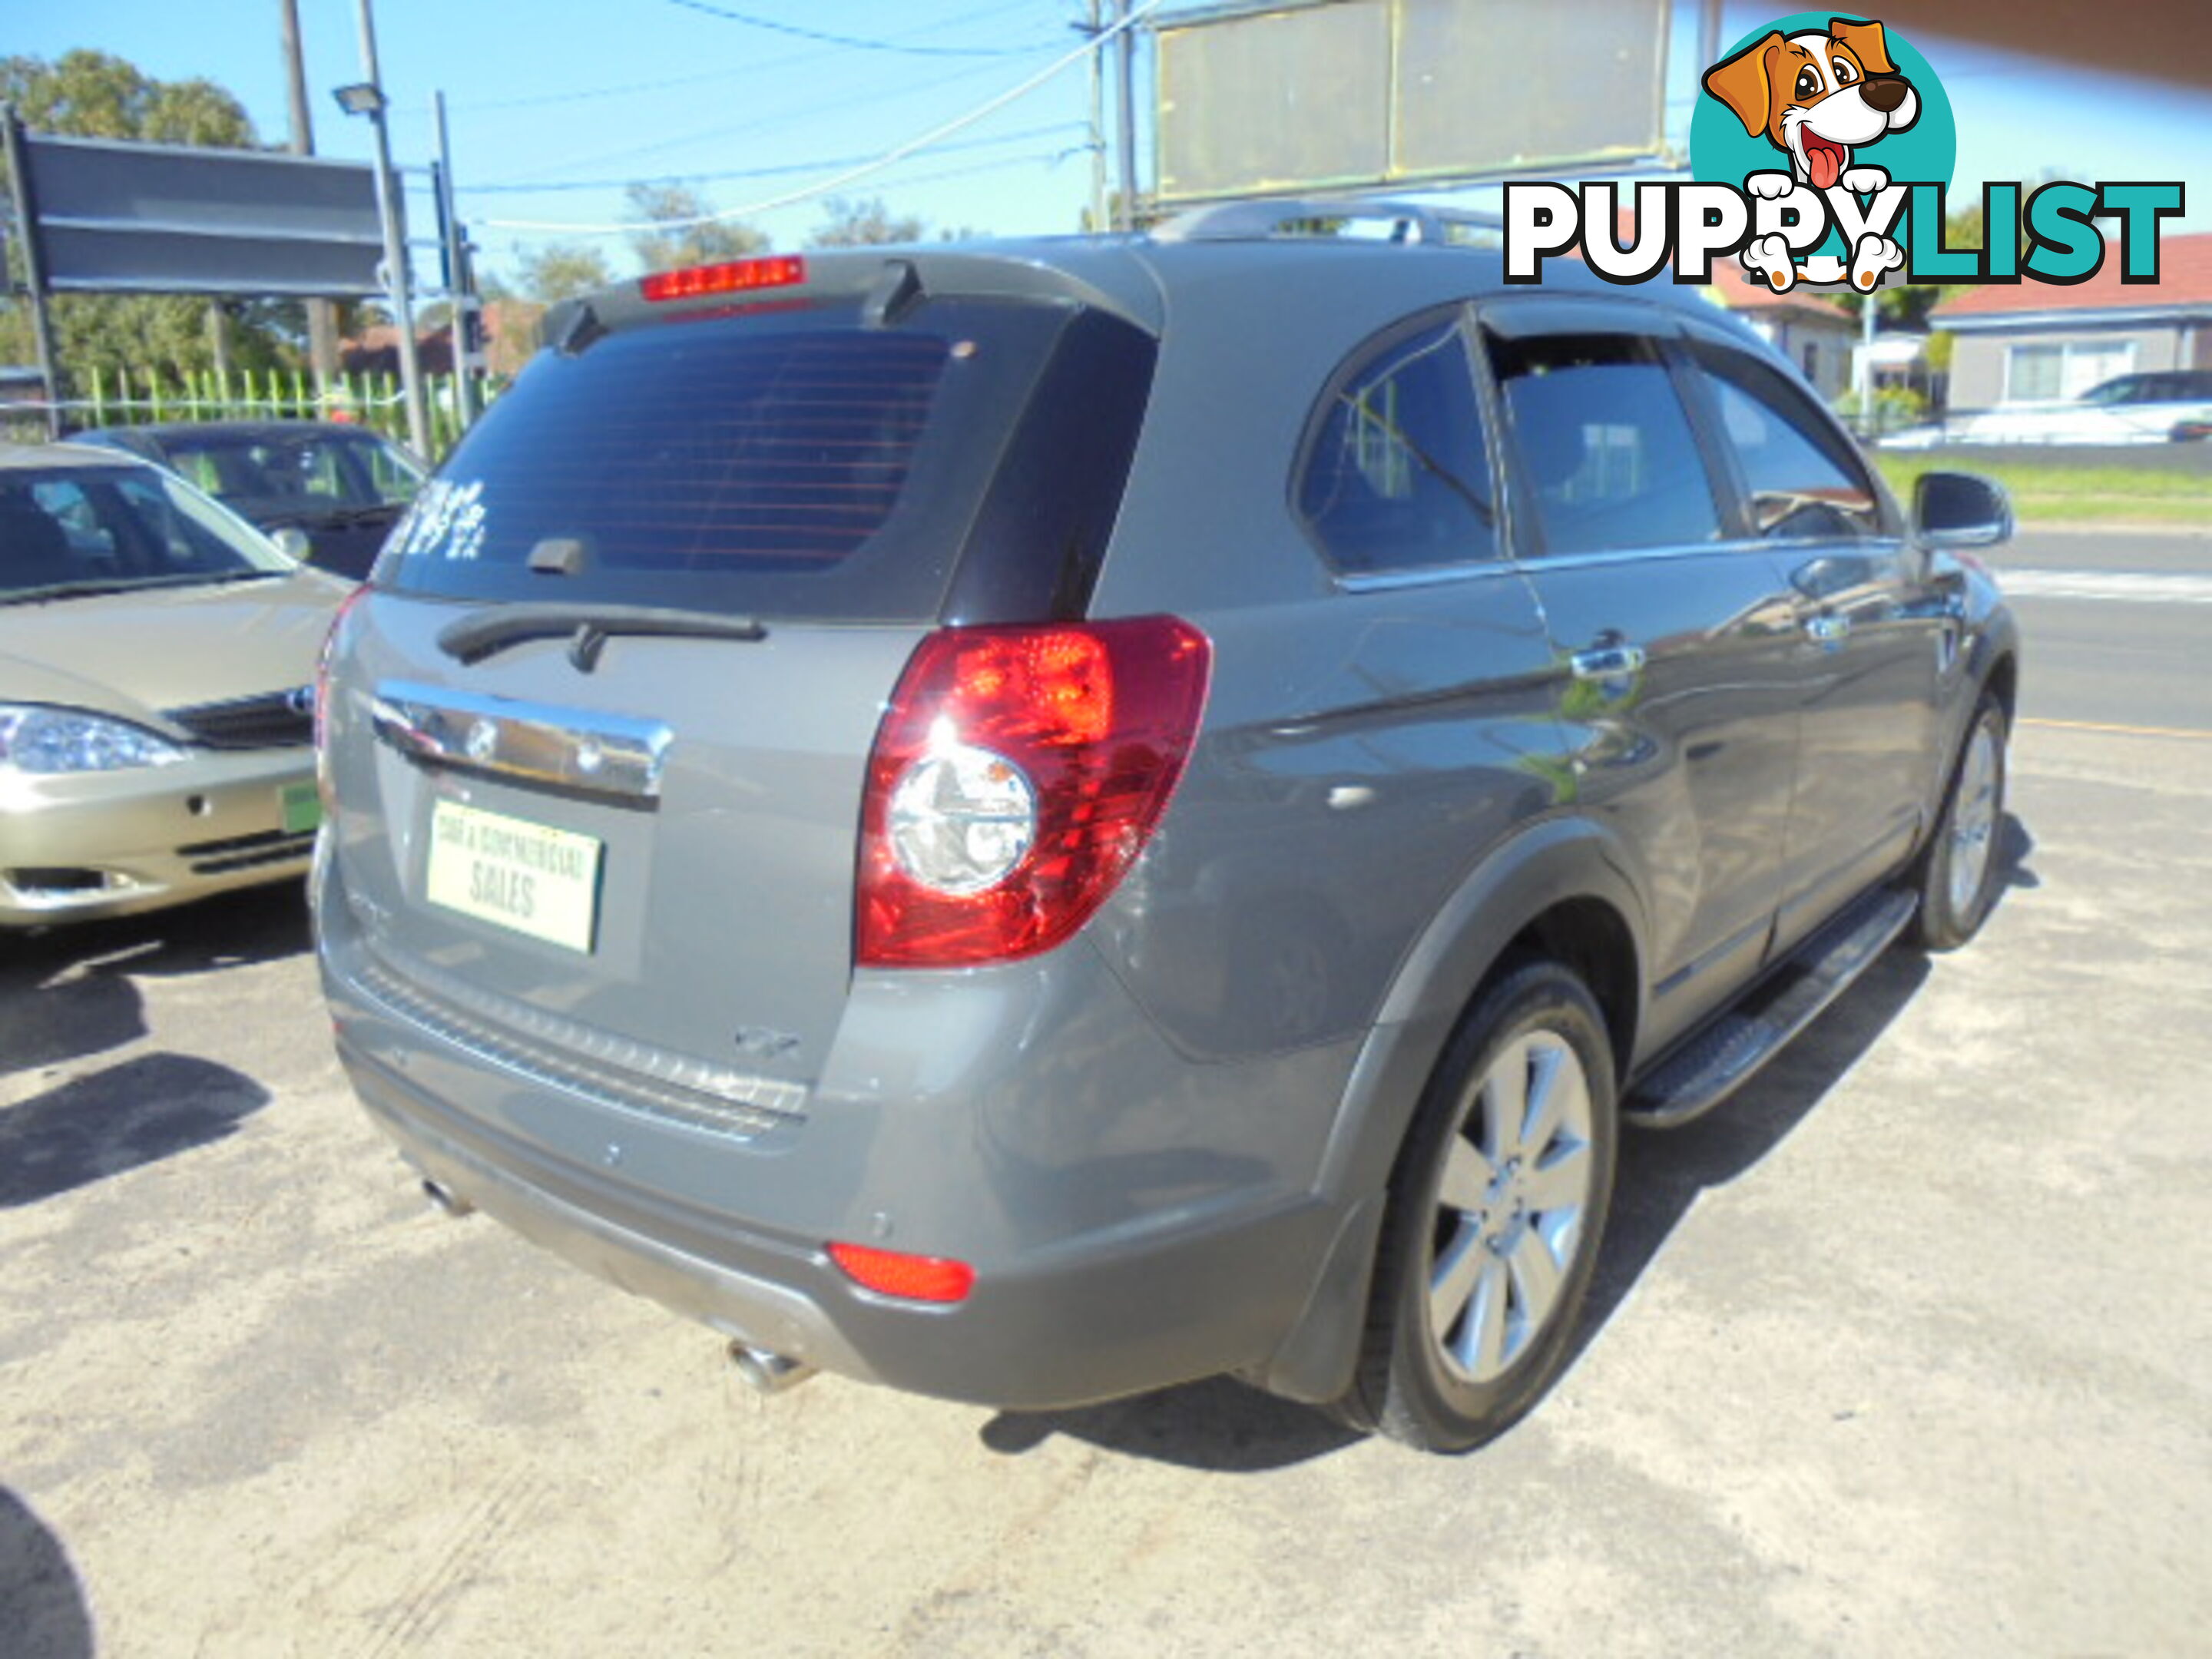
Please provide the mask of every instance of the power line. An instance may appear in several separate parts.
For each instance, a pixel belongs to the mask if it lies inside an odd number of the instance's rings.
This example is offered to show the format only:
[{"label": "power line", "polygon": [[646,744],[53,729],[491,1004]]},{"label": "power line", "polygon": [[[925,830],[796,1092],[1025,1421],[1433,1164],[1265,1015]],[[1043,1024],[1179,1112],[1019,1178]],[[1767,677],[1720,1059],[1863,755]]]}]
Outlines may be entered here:
[{"label": "power line", "polygon": [[769,63],[653,81],[631,82],[482,103],[454,104],[453,108],[477,114],[541,107],[647,92],[660,91],[731,79],[798,63],[814,61],[830,54],[810,52]]},{"label": "power line", "polygon": [[[781,131],[791,125],[788,100],[784,105],[756,111],[753,118],[732,125],[724,123],[612,150],[601,150],[548,164],[544,170],[556,175],[578,167],[613,165],[711,141],[740,137],[760,132]],[[994,73],[996,64],[969,63],[925,80],[903,83],[877,102],[902,100]],[[819,100],[812,94],[801,94],[796,106],[818,112]],[[511,177],[493,180],[486,188],[530,182]],[[808,60],[824,54],[800,54]]]},{"label": "power line", "polygon": [[[727,210],[675,221],[657,222],[654,228],[672,232],[738,219],[828,195],[862,178],[890,167],[998,112],[1073,64],[1104,50],[1156,10],[1164,0],[1140,0],[1121,19],[1013,87],[968,112],[898,145],[874,158],[805,188]],[[629,235],[641,228],[638,223],[588,224],[487,220],[487,228],[568,235]]]},{"label": "power line", "polygon": [[[995,159],[902,177],[898,181],[901,185],[918,185],[1004,171],[1018,167],[1037,165],[1051,167],[1086,151],[1089,146],[1079,146],[1042,155],[1030,155]],[[504,239],[501,244],[508,257],[520,257],[527,244],[517,239]],[[639,222],[628,228],[631,234],[654,233],[660,228],[655,223]],[[499,222],[481,222],[488,228]]]},{"label": "power line", "polygon": [[844,35],[801,27],[708,3],[708,0],[668,0],[671,4],[725,21],[806,40],[848,48],[918,56],[945,57],[999,58],[1024,55],[1043,49],[1043,43],[1012,47],[971,47],[908,44],[896,41]]},{"label": "power line", "polygon": [[[623,189],[634,184],[662,185],[715,182],[742,179],[773,177],[855,165],[870,158],[864,156],[845,156],[750,168],[538,184],[507,184],[477,186],[456,185],[457,193],[467,196],[507,194],[542,194],[593,190]],[[1025,142],[1087,126],[1087,123],[1061,121],[988,137],[967,140],[939,147],[943,154]]]},{"label": "power line", "polygon": [[[739,67],[651,80],[575,88],[501,100],[453,102],[453,109],[478,115],[532,109],[694,86],[764,73],[815,62],[834,55],[834,52],[813,51],[748,64]],[[936,26],[939,31],[958,27],[1011,11],[1032,9],[1036,0],[1000,0],[1000,3],[987,6],[946,19]],[[1042,51],[1051,43],[1040,41],[1032,50]]]}]

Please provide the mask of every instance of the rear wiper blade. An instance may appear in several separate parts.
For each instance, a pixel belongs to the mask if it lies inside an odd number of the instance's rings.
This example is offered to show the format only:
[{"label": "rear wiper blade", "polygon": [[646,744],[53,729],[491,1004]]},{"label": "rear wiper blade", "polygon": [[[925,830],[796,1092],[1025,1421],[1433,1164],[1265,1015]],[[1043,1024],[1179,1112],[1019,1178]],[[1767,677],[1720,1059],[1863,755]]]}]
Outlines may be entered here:
[{"label": "rear wiper blade", "polygon": [[641,606],[598,606],[579,602],[517,604],[485,610],[447,625],[436,637],[440,648],[465,665],[471,665],[518,643],[543,639],[569,638],[568,659],[581,672],[591,672],[606,641],[616,635],[728,640],[751,642],[767,638],[767,629],[755,619]]}]

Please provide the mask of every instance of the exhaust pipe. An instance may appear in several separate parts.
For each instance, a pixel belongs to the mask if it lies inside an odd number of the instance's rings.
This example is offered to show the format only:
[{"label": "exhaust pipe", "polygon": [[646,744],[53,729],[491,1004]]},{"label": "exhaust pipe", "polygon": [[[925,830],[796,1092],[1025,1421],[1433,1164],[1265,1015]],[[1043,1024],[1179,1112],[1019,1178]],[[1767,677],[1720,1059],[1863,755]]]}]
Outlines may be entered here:
[{"label": "exhaust pipe", "polygon": [[758,1347],[740,1340],[732,1340],[727,1346],[728,1359],[742,1380],[755,1392],[764,1396],[782,1393],[814,1376],[817,1368],[804,1362]]},{"label": "exhaust pipe", "polygon": [[434,1180],[426,1177],[421,1181],[421,1189],[426,1199],[433,1206],[449,1218],[459,1218],[472,1214],[475,1206],[465,1199]]}]

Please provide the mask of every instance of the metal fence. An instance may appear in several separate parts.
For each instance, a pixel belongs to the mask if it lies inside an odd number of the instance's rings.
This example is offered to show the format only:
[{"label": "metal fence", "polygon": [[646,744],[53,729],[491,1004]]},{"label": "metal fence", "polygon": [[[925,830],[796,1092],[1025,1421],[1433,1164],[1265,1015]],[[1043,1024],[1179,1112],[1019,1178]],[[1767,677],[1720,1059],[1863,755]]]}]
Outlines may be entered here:
[{"label": "metal fence", "polygon": [[[152,371],[93,371],[83,376],[83,395],[50,406],[64,434],[97,428],[157,423],[268,419],[331,420],[359,423],[404,444],[408,441],[405,407],[398,376],[378,374],[340,374],[319,387],[312,377],[301,371],[205,371],[177,377]],[[445,454],[463,431],[454,376],[425,377],[434,460]],[[0,404],[0,434],[16,441],[40,441],[46,435],[49,405],[37,399]],[[478,407],[488,406],[508,384],[505,377],[477,377],[473,390]]]}]

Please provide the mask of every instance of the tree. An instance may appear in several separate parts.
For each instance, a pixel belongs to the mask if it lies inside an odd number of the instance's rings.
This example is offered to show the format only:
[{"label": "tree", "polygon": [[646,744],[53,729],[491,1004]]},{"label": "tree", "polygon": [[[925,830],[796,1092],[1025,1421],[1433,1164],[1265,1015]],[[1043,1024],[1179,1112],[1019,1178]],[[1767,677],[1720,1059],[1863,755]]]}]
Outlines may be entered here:
[{"label": "tree", "polygon": [[514,284],[521,296],[547,306],[611,283],[614,277],[604,250],[586,243],[564,242],[544,245],[520,256]]},{"label": "tree", "polygon": [[[1879,290],[1878,320],[1887,325],[1902,325],[1908,330],[1923,327],[1929,313],[1947,301],[1973,290],[1980,284],[1931,283],[1890,283]],[[1954,207],[1945,215],[1944,246],[1957,252],[1984,247],[1987,234],[1982,203],[1977,199]],[[2017,189],[2022,204],[2045,183],[2085,176],[2082,171],[2046,168],[2032,179],[2018,182]],[[1862,315],[1863,301],[1854,294],[1842,296],[1844,304],[1855,318]],[[2020,257],[2025,257],[2031,241],[2023,226],[2018,232]],[[1944,361],[1936,367],[1948,368],[1948,338],[1941,341]]]},{"label": "tree", "polygon": [[629,186],[626,194],[632,216],[642,227],[629,239],[640,263],[647,272],[738,259],[768,250],[770,240],[755,227],[740,222],[712,219],[712,208],[698,192],[681,185],[636,182]]},{"label": "tree", "polygon": [[[295,362],[298,306],[252,301],[209,301],[177,296],[59,295],[50,304],[60,362],[76,375],[159,373],[172,383],[216,363],[220,340],[232,365],[258,370]],[[81,48],[51,63],[26,55],[0,58],[0,100],[13,104],[27,127],[35,132],[222,148],[259,148],[252,122],[237,98],[205,78],[161,82],[113,55]],[[20,307],[0,317],[0,361],[28,362],[34,354],[29,317]]]},{"label": "tree", "polygon": [[855,200],[833,195],[823,202],[823,221],[808,237],[809,246],[824,248],[913,243],[923,240],[926,232],[925,222],[917,216],[892,217],[881,197]]}]

